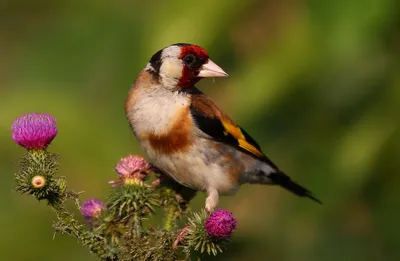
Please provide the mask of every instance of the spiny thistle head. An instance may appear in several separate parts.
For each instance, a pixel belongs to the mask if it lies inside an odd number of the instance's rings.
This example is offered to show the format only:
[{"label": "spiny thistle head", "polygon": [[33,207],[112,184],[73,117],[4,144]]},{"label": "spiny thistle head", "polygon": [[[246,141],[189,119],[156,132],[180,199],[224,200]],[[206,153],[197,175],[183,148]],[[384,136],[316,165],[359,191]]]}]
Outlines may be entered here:
[{"label": "spiny thistle head", "polygon": [[12,134],[12,138],[16,143],[25,148],[29,150],[43,150],[47,148],[47,147],[56,136],[58,132],[56,125],[56,120],[52,116],[48,114],[44,114],[30,113],[31,114],[26,114],[19,117],[14,121],[11,128]]},{"label": "spiny thistle head", "polygon": [[223,238],[230,237],[234,229],[236,228],[237,222],[231,213],[225,210],[220,209],[222,210],[217,210],[212,213],[207,219],[204,224],[205,228],[206,231],[208,235],[218,238]]},{"label": "spiny thistle head", "polygon": [[81,208],[81,212],[84,218],[89,221],[93,219],[98,217],[100,214],[105,208],[105,207],[102,201],[94,199],[89,199],[84,202]]},{"label": "spiny thistle head", "polygon": [[115,185],[113,186],[124,184],[142,184],[147,175],[151,170],[151,166],[143,157],[136,155],[130,155],[123,158],[117,163],[115,167],[115,171],[119,174],[121,180],[112,181],[109,183]]},{"label": "spiny thistle head", "polygon": [[206,253],[216,255],[223,252],[228,242],[230,242],[230,236],[236,225],[236,221],[233,217],[232,214],[224,210],[218,210],[210,215],[204,210],[194,214],[188,218],[188,225],[186,228],[186,234],[184,242],[186,246],[186,251],[194,250],[199,252],[201,254]]}]

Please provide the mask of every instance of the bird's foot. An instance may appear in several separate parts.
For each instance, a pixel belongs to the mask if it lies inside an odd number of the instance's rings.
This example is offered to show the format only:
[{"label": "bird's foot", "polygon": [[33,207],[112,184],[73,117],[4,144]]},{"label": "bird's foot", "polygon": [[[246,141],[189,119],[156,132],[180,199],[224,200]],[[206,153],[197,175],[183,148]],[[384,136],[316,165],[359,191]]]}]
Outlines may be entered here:
[{"label": "bird's foot", "polygon": [[160,176],[155,180],[151,183],[152,188],[153,187],[157,187],[161,185],[165,180],[170,179],[164,174],[160,174]]},{"label": "bird's foot", "polygon": [[205,208],[206,212],[209,213],[213,212],[216,207],[217,207],[219,200],[219,195],[217,190],[213,189],[209,189],[208,191],[207,189],[207,195],[208,195],[206,199]]}]

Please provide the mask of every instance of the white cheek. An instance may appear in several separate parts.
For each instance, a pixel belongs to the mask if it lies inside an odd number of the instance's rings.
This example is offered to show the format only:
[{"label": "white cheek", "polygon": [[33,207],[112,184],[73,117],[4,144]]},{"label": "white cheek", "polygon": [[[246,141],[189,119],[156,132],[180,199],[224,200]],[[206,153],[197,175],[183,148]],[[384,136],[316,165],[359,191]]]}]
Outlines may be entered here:
[{"label": "white cheek", "polygon": [[171,58],[164,61],[160,69],[160,73],[164,76],[168,77],[169,78],[174,78],[178,80],[181,76],[182,72],[182,62],[178,59],[171,59]]}]

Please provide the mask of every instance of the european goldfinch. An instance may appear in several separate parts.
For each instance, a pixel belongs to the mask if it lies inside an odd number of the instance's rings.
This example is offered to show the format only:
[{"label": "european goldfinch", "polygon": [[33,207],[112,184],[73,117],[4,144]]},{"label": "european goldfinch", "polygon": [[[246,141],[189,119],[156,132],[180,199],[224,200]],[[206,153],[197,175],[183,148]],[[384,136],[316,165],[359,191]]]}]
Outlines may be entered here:
[{"label": "european goldfinch", "polygon": [[126,116],[142,148],[148,156],[152,164],[180,184],[198,191],[205,191],[207,195],[205,206],[206,210],[210,212],[217,207],[220,194],[230,194],[236,191],[240,185],[245,183],[260,184],[276,184],[301,197],[307,197],[320,203],[311,192],[293,181],[285,174],[269,159],[265,156],[260,147],[252,137],[237,124],[209,98],[194,86],[200,79],[211,77],[228,77],[227,73],[209,59],[208,53],[201,47],[190,44],[177,43],[164,48],[153,55],[145,68],[140,72],[128,94],[125,104]]}]

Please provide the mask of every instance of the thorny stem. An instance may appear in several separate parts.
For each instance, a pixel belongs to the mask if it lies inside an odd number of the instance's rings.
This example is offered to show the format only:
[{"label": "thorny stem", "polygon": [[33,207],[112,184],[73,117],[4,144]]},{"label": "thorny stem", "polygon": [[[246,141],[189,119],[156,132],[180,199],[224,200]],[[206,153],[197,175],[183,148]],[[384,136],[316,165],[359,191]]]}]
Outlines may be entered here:
[{"label": "thorny stem", "polygon": [[138,214],[136,213],[135,213],[133,218],[135,233],[136,237],[141,237],[142,233],[142,221]]},{"label": "thorny stem", "polygon": [[175,223],[176,217],[175,213],[176,207],[173,205],[171,205],[167,210],[166,217],[165,221],[164,228],[166,231],[171,231],[173,227],[174,221]]},{"label": "thorny stem", "polygon": [[98,256],[100,260],[109,261],[118,261],[117,257],[111,254],[108,247],[103,239],[99,237],[94,239],[94,236],[89,234],[84,227],[80,226],[77,220],[74,219],[72,214],[68,212],[66,208],[60,204],[56,204],[51,206],[56,215],[58,220],[62,222],[63,229],[59,232],[65,233],[75,238],[83,245],[89,248],[90,251]]},{"label": "thorny stem", "polygon": [[72,217],[71,215],[63,206],[59,205],[53,205],[52,208],[55,213],[56,213],[57,219],[61,220],[69,225],[69,227],[68,234],[69,234],[74,237],[79,239],[82,235],[81,231],[75,226],[75,221]]}]

